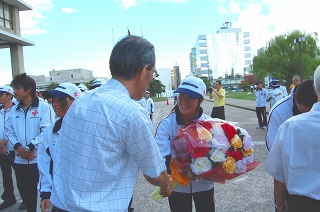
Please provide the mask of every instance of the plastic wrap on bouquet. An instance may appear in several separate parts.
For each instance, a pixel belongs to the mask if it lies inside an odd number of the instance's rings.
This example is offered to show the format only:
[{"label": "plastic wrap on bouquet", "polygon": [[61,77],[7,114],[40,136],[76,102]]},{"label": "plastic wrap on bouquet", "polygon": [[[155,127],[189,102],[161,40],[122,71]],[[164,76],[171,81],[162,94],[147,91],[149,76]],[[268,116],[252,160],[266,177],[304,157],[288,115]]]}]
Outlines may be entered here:
[{"label": "plastic wrap on bouquet", "polygon": [[174,162],[179,164],[179,170],[189,179],[201,178],[215,182],[223,183],[251,170],[255,169],[259,164],[253,157],[253,143],[251,137],[245,129],[235,126],[232,121],[231,124],[226,122],[216,122],[216,120],[211,119],[192,123],[180,129],[179,130],[172,143],[172,157]]}]

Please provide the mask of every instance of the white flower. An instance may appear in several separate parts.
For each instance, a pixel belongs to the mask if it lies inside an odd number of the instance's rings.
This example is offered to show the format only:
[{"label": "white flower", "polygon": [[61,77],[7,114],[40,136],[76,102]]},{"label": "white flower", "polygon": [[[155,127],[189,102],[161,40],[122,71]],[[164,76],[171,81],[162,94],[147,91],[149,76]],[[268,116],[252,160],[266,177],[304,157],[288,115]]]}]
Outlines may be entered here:
[{"label": "white flower", "polygon": [[247,136],[248,135],[244,136],[243,143],[243,148],[246,150],[252,149],[254,145],[252,141],[251,135],[250,137],[249,135]]},{"label": "white flower", "polygon": [[192,164],[191,162],[190,168],[192,169],[193,173],[196,173],[194,174],[199,175],[203,173],[212,169],[212,165],[209,159],[205,157],[200,157],[196,159],[195,160]]},{"label": "white flower", "polygon": [[210,151],[211,157],[210,155],[210,160],[212,160],[214,162],[222,162],[226,160],[225,154],[222,149],[213,149]]},{"label": "white flower", "polygon": [[236,173],[245,173],[246,171],[246,167],[247,169],[246,165],[246,161],[243,159],[244,160],[240,160],[236,162]]}]

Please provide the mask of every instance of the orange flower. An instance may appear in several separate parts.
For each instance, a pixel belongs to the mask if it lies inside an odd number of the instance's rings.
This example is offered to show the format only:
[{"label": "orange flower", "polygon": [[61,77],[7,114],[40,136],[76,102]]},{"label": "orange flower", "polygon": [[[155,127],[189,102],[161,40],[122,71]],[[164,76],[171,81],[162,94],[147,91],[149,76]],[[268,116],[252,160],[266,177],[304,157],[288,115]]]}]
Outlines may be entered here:
[{"label": "orange flower", "polygon": [[191,180],[184,176],[180,169],[179,164],[175,159],[172,159],[170,163],[170,167],[172,179],[173,182],[177,181],[178,183],[183,185],[186,186],[187,186],[190,181],[191,183]]},{"label": "orange flower", "polygon": [[223,169],[224,169],[226,173],[230,174],[234,173],[234,172],[236,168],[236,163],[235,159],[234,159],[231,157],[227,157],[226,161],[224,162],[223,162],[222,166],[223,164]]},{"label": "orange flower", "polygon": [[254,150],[251,148],[252,149],[244,150],[246,149],[241,149],[241,151],[245,157],[248,156],[252,155],[252,154]]},{"label": "orange flower", "polygon": [[231,147],[232,145],[235,149],[235,150],[242,147],[243,145],[241,140],[239,136],[237,134],[232,138],[231,143]]}]

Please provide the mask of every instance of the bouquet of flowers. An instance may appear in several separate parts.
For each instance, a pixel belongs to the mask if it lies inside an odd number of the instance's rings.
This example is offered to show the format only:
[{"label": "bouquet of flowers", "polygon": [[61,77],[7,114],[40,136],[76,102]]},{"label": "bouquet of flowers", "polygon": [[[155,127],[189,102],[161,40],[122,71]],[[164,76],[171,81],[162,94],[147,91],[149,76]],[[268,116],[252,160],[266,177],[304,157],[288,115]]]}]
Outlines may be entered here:
[{"label": "bouquet of flowers", "polygon": [[214,182],[223,183],[236,177],[244,173],[252,170],[258,166],[260,162],[254,161],[253,154],[253,143],[251,137],[245,129],[234,126],[228,123],[219,122],[219,123],[209,118],[209,120],[194,122],[180,129],[174,139],[172,145],[172,159],[171,163],[178,164],[179,170],[175,171],[180,172],[188,179],[201,178]]},{"label": "bouquet of flowers", "polygon": [[[211,119],[192,123],[179,129],[172,143],[171,151],[172,159],[170,163],[171,174],[174,187],[180,184],[187,186],[189,182],[198,178],[206,179],[210,181],[224,184],[228,180],[230,180],[242,174],[250,171],[256,168],[259,164],[253,157],[253,146],[252,138],[245,129],[235,126],[235,123],[229,122],[222,122]],[[157,188],[151,195],[152,199],[156,200],[162,198],[159,194],[160,188]]]}]

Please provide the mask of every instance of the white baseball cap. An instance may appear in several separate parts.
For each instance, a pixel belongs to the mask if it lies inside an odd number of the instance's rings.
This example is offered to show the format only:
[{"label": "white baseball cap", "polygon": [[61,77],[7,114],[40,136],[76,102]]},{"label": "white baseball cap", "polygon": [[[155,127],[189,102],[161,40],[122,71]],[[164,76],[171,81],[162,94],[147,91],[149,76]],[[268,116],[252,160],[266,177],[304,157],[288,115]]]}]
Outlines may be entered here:
[{"label": "white baseball cap", "polygon": [[195,99],[199,99],[200,97],[204,97],[206,94],[206,86],[202,79],[198,78],[194,76],[187,76],[189,77],[185,77],[182,82],[174,92],[175,93],[183,93],[188,95],[192,98]]},{"label": "white baseball cap", "polygon": [[87,87],[85,85],[81,84],[79,84],[78,87],[82,92],[87,91]]},{"label": "white baseball cap", "polygon": [[53,90],[47,90],[42,92],[43,96],[46,98],[61,97],[65,97],[69,96],[75,99],[77,97],[80,95],[81,91],[77,86],[71,83],[61,83]]},{"label": "white baseball cap", "polygon": [[108,82],[104,79],[97,79],[95,80],[94,80],[90,88],[91,89],[95,89],[93,88],[99,87],[103,84],[104,84]]},{"label": "white baseball cap", "polygon": [[10,86],[0,86],[0,93],[6,92],[11,94],[14,95],[13,90]]}]

